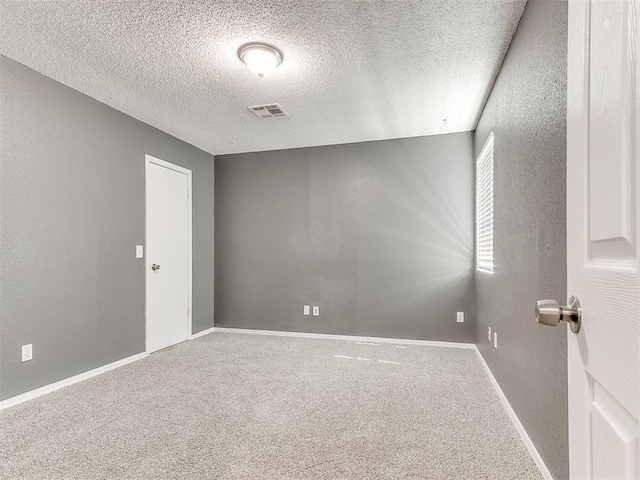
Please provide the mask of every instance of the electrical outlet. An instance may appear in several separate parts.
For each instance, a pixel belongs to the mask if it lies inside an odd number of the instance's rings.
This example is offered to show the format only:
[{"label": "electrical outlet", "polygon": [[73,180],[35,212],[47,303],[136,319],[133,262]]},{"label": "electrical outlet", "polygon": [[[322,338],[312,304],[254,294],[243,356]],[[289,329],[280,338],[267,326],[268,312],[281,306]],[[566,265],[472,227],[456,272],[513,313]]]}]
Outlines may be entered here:
[{"label": "electrical outlet", "polygon": [[487,335],[488,341],[491,342],[492,334],[492,330],[490,326],[488,328]]},{"label": "electrical outlet", "polygon": [[303,313],[305,316],[309,316],[310,314],[310,306],[308,305],[304,305],[303,308]]},{"label": "electrical outlet", "polygon": [[313,306],[313,316],[319,316],[319,306]]},{"label": "electrical outlet", "polygon": [[22,348],[22,362],[28,361],[32,359],[33,357],[33,353],[32,344],[27,344],[29,345],[23,345]]},{"label": "electrical outlet", "polygon": [[464,312],[457,312],[457,322],[459,323],[463,323],[464,321]]},{"label": "electrical outlet", "polygon": [[136,258],[139,258],[137,259],[143,258],[144,253],[143,245],[136,245]]},{"label": "electrical outlet", "polygon": [[493,335],[494,335],[493,338],[494,348],[498,349],[498,339],[497,332],[494,332]]}]

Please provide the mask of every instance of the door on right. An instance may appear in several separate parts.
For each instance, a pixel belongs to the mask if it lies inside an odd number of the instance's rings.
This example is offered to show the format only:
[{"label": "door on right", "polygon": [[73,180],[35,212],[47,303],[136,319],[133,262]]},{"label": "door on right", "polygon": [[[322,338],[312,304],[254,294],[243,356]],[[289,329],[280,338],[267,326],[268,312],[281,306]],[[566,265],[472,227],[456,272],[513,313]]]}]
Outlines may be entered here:
[{"label": "door on right", "polygon": [[638,26],[639,2],[635,0],[569,0],[567,178],[568,292],[579,298],[582,311],[582,326],[578,334],[568,333],[569,421],[570,473],[572,479],[640,479],[640,286],[639,264],[640,198],[638,111],[638,88],[639,72],[637,56],[640,51]]}]

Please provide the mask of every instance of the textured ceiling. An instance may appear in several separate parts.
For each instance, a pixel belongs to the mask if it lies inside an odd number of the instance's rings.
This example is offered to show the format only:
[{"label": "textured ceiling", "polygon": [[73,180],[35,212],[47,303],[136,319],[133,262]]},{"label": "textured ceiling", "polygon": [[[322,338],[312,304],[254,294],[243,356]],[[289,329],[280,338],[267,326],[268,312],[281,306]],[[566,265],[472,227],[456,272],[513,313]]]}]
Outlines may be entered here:
[{"label": "textured ceiling", "polygon": [[[246,152],[437,134],[473,130],[527,0],[439,0],[357,1],[285,0],[61,1],[0,0],[0,53],[134,117],[214,154]],[[261,79],[251,73],[235,56],[238,46],[252,39],[276,44],[284,53],[284,62],[272,76]],[[291,117],[260,120],[246,106],[278,102]]]}]

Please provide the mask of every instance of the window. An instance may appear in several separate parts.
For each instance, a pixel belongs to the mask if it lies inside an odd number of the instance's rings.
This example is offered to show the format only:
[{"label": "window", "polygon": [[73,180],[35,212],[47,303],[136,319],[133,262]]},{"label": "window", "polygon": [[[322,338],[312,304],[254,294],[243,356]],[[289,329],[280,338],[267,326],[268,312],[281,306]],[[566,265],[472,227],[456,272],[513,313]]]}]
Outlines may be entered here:
[{"label": "window", "polygon": [[476,166],[476,268],[482,271],[493,272],[494,268],[493,241],[494,236],[493,213],[494,158],[494,135],[493,131],[489,136],[477,159]]}]

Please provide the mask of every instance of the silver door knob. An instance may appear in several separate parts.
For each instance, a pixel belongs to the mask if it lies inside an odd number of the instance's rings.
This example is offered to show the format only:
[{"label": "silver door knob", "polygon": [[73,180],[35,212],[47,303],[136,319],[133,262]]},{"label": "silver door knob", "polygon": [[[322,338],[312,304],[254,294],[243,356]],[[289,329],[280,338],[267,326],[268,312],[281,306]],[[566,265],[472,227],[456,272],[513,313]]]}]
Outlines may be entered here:
[{"label": "silver door knob", "polygon": [[152,264],[151,269],[154,271],[156,271],[160,269],[160,265],[154,264]]},{"label": "silver door knob", "polygon": [[560,306],[559,302],[555,300],[541,300],[536,302],[536,314],[538,323],[550,326],[557,326],[562,319],[570,325],[572,333],[576,334],[580,331],[582,314],[579,301],[576,297],[571,296],[566,306]]}]

